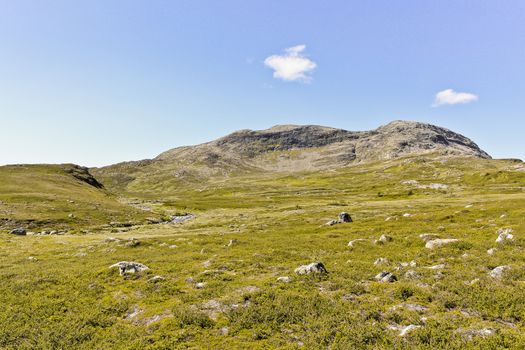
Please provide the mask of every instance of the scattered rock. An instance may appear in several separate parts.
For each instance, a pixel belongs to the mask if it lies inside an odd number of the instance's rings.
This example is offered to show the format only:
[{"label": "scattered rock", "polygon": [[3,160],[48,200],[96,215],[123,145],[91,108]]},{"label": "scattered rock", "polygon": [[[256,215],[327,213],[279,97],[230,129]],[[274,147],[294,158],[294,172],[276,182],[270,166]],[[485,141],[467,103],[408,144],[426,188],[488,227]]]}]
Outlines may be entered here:
[{"label": "scattered rock", "polygon": [[366,239],[357,239],[353,240],[348,243],[348,247],[353,247],[354,245],[354,243],[361,241],[366,241]]},{"label": "scattered rock", "polygon": [[388,328],[392,330],[399,331],[399,335],[400,337],[404,337],[406,335],[410,332],[416,329],[421,328],[421,326],[411,324],[407,326],[393,325],[388,326]]},{"label": "scattered rock", "polygon": [[185,221],[190,220],[196,217],[194,214],[184,214],[186,215],[172,216],[171,219],[170,223],[180,223]]},{"label": "scattered rock", "polygon": [[288,276],[280,276],[282,277],[278,277],[277,280],[279,282],[288,283],[292,282],[292,278]]},{"label": "scattered rock", "polygon": [[434,234],[430,234],[426,233],[427,234],[420,234],[419,236],[422,240],[426,242],[434,239],[438,238],[438,236]]},{"label": "scattered rock", "polygon": [[319,262],[313,262],[313,263],[306,265],[299,266],[299,267],[295,269],[295,273],[299,275],[304,275],[313,273],[318,274],[324,274],[328,273],[323,263]]},{"label": "scattered rock", "polygon": [[505,265],[501,266],[499,266],[495,268],[489,272],[489,276],[493,278],[500,279],[502,278],[506,270],[512,269],[510,268],[512,267]]},{"label": "scattered rock", "polygon": [[513,230],[509,228],[505,228],[507,229],[502,229],[498,230],[498,238],[496,239],[496,243],[502,243],[506,241],[510,241],[514,239],[513,232]]},{"label": "scattered rock", "polygon": [[454,243],[460,241],[457,239],[435,239],[433,240],[427,241],[426,245],[425,246],[426,248],[431,249],[438,248],[448,244]]},{"label": "scattered rock", "polygon": [[374,265],[385,265],[390,263],[390,260],[387,258],[379,257],[381,258],[376,259],[374,263]]},{"label": "scattered rock", "polygon": [[491,248],[487,250],[487,254],[492,255],[497,251],[497,248]]},{"label": "scattered rock", "polygon": [[175,249],[179,247],[176,245],[169,245],[168,248],[171,249]]},{"label": "scattered rock", "polygon": [[229,328],[227,327],[223,327],[219,330],[219,334],[223,336],[225,336],[229,334]]},{"label": "scattered rock", "polygon": [[349,213],[345,212],[343,212],[339,214],[339,221],[343,223],[348,223],[353,221]]},{"label": "scattered rock", "polygon": [[384,244],[393,240],[393,238],[389,236],[382,234],[379,239],[375,241],[374,240],[374,244]]},{"label": "scattered rock", "polygon": [[30,256],[29,255],[28,260],[33,261],[38,261],[38,259],[36,257]]},{"label": "scattered rock", "polygon": [[135,304],[128,312],[124,318],[126,320],[132,320],[138,316],[139,314],[143,312],[138,306],[138,305]]},{"label": "scattered rock", "polygon": [[428,266],[430,267],[426,267],[424,268],[434,270],[441,269],[442,269],[446,267],[446,265],[444,264],[439,264],[438,265]]},{"label": "scattered rock", "polygon": [[409,213],[405,213],[401,216],[406,217],[411,217],[414,215]]},{"label": "scattered rock", "polygon": [[17,228],[10,231],[10,234],[22,236],[22,235],[26,235],[26,230],[22,228]]},{"label": "scattered rock", "polygon": [[201,289],[205,288],[206,284],[206,282],[200,282],[195,284],[195,288],[200,289]]},{"label": "scattered rock", "polygon": [[389,272],[385,271],[382,272],[375,276],[375,279],[379,282],[385,283],[389,283],[397,281],[397,277],[393,274]]},{"label": "scattered rock", "polygon": [[164,277],[157,275],[153,277],[149,279],[148,278],[148,282],[156,283],[159,282],[166,280],[165,279]]},{"label": "scattered rock", "polygon": [[339,221],[335,220],[331,220],[327,222],[326,225],[331,226],[335,225],[339,223]]},{"label": "scattered rock", "polygon": [[118,267],[120,275],[139,272],[150,269],[145,265],[140,263],[134,262],[133,262],[122,261],[117,263],[110,266],[109,268],[111,268]]}]

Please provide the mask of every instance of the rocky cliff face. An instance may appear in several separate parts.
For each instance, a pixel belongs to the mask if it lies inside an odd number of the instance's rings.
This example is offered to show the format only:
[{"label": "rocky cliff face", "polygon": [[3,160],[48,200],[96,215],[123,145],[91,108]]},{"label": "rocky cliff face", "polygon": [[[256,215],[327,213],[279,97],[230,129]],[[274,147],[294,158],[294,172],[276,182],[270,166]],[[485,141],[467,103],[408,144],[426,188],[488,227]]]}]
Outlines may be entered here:
[{"label": "rocky cliff face", "polygon": [[447,129],[428,124],[403,121],[395,121],[371,131],[360,131],[356,132],[326,127],[309,125],[304,126],[288,125],[276,126],[266,130],[257,131],[247,130],[238,131],[214,141],[196,146],[176,148],[163,153],[155,159],[160,160],[188,160],[201,161],[205,163],[213,163],[225,159],[238,160],[243,159],[248,163],[259,163],[256,158],[277,152],[292,151],[319,154],[320,161],[322,157],[335,158],[331,160],[348,162],[355,161],[364,162],[396,158],[413,154],[436,152],[445,155],[470,156],[485,158],[491,158],[488,154],[482,150],[471,140]]}]

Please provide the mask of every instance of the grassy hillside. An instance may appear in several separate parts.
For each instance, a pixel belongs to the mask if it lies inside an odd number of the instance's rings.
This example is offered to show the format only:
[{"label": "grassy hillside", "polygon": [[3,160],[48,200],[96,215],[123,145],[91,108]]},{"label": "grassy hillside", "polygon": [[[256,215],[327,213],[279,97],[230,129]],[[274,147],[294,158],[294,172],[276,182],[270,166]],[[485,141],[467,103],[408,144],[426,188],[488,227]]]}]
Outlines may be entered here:
[{"label": "grassy hillside", "polygon": [[23,227],[29,230],[51,230],[74,229],[105,224],[115,221],[125,222],[132,221],[144,221],[146,217],[152,215],[119,202],[116,197],[104,189],[89,173],[87,169],[72,165],[15,165],[0,167],[0,229],[11,229],[17,227]]},{"label": "grassy hillside", "polygon": [[[274,348],[339,349],[492,349],[525,347],[525,235],[525,166],[521,162],[484,160],[468,158],[413,157],[322,172],[286,173],[248,173],[218,177],[206,181],[141,174],[136,180],[106,185],[110,189],[124,189],[130,201],[144,201],[163,211],[195,213],[196,218],[179,224],[138,226],[127,232],[100,231],[91,235],[39,236],[18,237],[5,234],[0,236],[0,348],[10,349],[264,349]],[[141,262],[151,269],[124,277],[109,266],[121,260]],[[315,261],[323,261],[329,273],[324,276],[296,276],[294,268]],[[438,249],[426,249],[421,233],[460,240]],[[328,226],[324,224],[344,210],[350,213],[355,222]],[[504,228],[514,229],[514,240],[496,244],[497,231]],[[392,272],[398,280],[391,283],[377,282],[373,277],[382,271]],[[510,266],[501,279],[489,277],[489,271],[500,265]],[[383,234],[393,239],[382,244],[373,243]],[[404,336],[400,336],[401,327],[414,325]],[[284,275],[292,278],[290,284],[276,280]],[[375,266],[377,258],[389,259]],[[362,239],[349,248],[349,241]],[[486,251],[497,247],[492,255]]]}]

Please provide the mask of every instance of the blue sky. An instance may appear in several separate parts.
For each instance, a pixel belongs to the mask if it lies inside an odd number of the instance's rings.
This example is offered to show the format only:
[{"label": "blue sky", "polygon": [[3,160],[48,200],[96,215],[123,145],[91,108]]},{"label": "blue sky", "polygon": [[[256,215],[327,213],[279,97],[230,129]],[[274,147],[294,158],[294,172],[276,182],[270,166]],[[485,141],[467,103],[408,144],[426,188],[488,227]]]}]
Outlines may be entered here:
[{"label": "blue sky", "polygon": [[[248,1],[244,0],[198,1],[50,1],[0,0],[0,164],[73,162],[90,167],[152,157],[172,147],[208,141],[238,129],[262,129],[277,124],[318,124],[353,130],[371,129],[395,119],[414,120],[433,123],[465,134],[495,157],[525,157],[525,1]],[[436,106],[436,93],[443,92],[440,105]]]}]

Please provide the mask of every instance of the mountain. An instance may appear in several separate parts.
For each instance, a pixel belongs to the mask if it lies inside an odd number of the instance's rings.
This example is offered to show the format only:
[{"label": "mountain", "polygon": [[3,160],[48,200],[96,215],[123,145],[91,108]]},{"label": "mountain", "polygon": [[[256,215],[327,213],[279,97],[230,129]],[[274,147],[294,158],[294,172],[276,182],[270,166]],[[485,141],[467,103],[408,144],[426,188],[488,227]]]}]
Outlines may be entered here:
[{"label": "mountain", "polygon": [[369,162],[392,159],[419,154],[431,154],[445,156],[463,156],[490,159],[489,155],[468,138],[447,129],[424,123],[404,121],[395,121],[371,131],[350,131],[328,127],[311,125],[279,125],[262,131],[241,130],[213,141],[193,146],[178,147],[164,152],[153,159],[134,162],[127,162],[92,170],[96,177],[111,188],[128,189],[147,183],[154,187],[161,182],[181,180],[190,181],[198,181],[218,176],[229,176],[239,172],[262,171],[285,171],[292,172],[331,169]]}]

